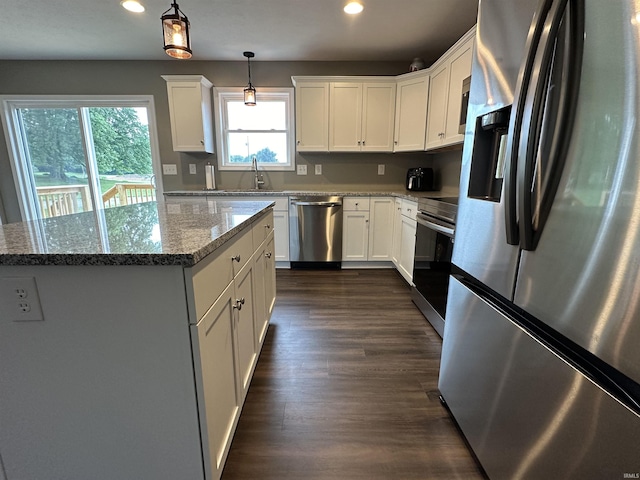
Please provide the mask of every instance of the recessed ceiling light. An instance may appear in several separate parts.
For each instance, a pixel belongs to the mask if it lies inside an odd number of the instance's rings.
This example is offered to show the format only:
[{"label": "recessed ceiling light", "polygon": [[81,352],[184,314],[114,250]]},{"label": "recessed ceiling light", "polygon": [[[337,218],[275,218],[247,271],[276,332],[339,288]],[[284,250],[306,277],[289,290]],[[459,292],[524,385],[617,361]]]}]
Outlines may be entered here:
[{"label": "recessed ceiling light", "polygon": [[145,7],[140,3],[136,0],[121,0],[121,4],[126,10],[137,13],[141,13],[145,11]]},{"label": "recessed ceiling light", "polygon": [[354,1],[349,3],[344,7],[344,11],[349,14],[357,14],[363,11],[363,8],[362,4],[356,1]]}]

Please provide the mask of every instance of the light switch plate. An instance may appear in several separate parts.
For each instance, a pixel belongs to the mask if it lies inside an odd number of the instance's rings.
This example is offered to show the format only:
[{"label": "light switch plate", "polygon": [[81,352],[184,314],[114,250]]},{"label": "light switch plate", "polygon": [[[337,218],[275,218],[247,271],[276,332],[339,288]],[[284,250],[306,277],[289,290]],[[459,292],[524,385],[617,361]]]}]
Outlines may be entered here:
[{"label": "light switch plate", "polygon": [[322,165],[320,164],[316,164],[315,167],[315,175],[322,175]]},{"label": "light switch plate", "polygon": [[307,175],[307,165],[297,165],[297,175]]},{"label": "light switch plate", "polygon": [[385,164],[378,164],[378,175],[384,175],[385,173]]},{"label": "light switch plate", "polygon": [[189,164],[189,173],[193,175],[195,175],[197,173],[196,168],[196,164]]},{"label": "light switch plate", "polygon": [[163,174],[166,175],[177,175],[177,165],[175,164],[163,164]]}]

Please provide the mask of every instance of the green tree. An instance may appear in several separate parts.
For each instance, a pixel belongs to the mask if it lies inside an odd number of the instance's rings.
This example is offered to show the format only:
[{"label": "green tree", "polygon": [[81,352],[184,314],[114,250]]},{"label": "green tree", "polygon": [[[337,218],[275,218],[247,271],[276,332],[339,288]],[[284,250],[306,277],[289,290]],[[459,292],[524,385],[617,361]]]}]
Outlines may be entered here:
[{"label": "green tree", "polygon": [[108,107],[94,108],[89,109],[96,158],[99,172],[104,173],[125,174],[129,173],[148,174],[152,173],[148,126],[141,123],[134,108]]},{"label": "green tree", "polygon": [[[48,171],[52,179],[66,180],[68,171],[80,171],[86,167],[77,108],[27,108],[21,110],[31,162],[39,171]],[[121,174],[131,173],[146,174],[152,173],[148,126],[141,123],[134,108],[122,107],[90,107],[89,113],[95,153],[99,172]]]},{"label": "green tree", "polygon": [[21,110],[23,124],[26,132],[27,144],[32,164],[39,170],[49,172],[51,178],[62,180],[66,179],[65,171],[80,168],[84,165],[84,158],[77,109],[65,108],[46,109],[40,108],[31,109],[27,108]]}]

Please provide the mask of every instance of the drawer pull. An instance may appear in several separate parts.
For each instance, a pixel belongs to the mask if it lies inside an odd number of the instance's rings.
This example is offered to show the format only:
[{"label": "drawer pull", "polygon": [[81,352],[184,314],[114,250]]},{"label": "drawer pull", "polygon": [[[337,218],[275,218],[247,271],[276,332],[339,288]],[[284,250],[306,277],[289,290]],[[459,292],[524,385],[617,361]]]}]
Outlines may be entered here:
[{"label": "drawer pull", "polygon": [[243,297],[244,298],[236,299],[235,304],[234,306],[233,304],[233,308],[236,308],[237,310],[241,310],[243,305],[245,304],[245,298]]},{"label": "drawer pull", "polygon": [[232,257],[232,261],[235,261],[239,263],[241,260],[241,256],[238,254]]},{"label": "drawer pull", "polygon": [[265,252],[265,257],[270,259],[272,257],[272,253],[271,252],[267,252],[266,254]]},{"label": "drawer pull", "polygon": [[265,227],[266,229],[270,229],[271,227],[271,225],[270,224],[266,224]]}]

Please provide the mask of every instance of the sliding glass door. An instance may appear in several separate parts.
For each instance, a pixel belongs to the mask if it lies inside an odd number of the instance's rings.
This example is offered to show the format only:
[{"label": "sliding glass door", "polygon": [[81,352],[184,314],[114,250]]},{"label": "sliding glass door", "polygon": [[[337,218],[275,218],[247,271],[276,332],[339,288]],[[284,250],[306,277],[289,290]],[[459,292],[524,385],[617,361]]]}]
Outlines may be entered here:
[{"label": "sliding glass door", "polygon": [[4,99],[5,121],[9,127],[13,166],[24,219],[45,218],[142,202],[156,199],[155,171],[159,165],[155,152],[155,128],[150,128],[152,101],[135,101],[123,99],[96,100],[82,99],[30,100]]}]

